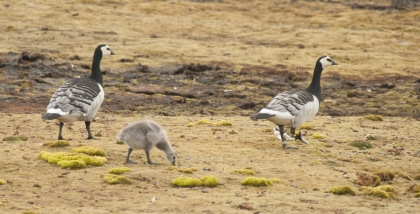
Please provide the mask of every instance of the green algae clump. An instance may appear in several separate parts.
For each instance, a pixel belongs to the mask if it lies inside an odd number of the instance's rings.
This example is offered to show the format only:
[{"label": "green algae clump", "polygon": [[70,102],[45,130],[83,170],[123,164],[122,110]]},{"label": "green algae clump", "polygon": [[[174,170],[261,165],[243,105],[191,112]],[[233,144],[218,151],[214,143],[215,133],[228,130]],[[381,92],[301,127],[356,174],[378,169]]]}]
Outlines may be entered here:
[{"label": "green algae clump", "polygon": [[180,177],[173,179],[172,182],[173,185],[179,187],[195,187],[202,186],[202,181],[200,179],[188,177]]},{"label": "green algae clump", "polygon": [[198,121],[194,123],[195,122],[188,123],[187,127],[192,127],[198,125],[205,125],[222,126],[232,126],[232,123],[224,120],[220,120],[214,123],[213,124],[210,120],[206,119],[202,119],[198,120]]},{"label": "green algae clump", "polygon": [[391,186],[387,185],[383,185],[385,186],[371,187],[361,187],[361,191],[362,190],[368,195],[380,198],[391,199],[395,199],[397,196],[397,192],[395,188]]},{"label": "green algae clump", "polygon": [[57,164],[59,166],[62,168],[69,169],[78,169],[85,168],[87,163],[81,160],[60,160],[62,161],[58,161]]},{"label": "green algae clump", "polygon": [[89,146],[80,146],[82,147],[74,148],[73,147],[72,152],[83,153],[88,155],[97,156],[105,156],[105,153],[103,149],[97,147]]},{"label": "green algae clump", "polygon": [[313,128],[313,126],[311,124],[307,123],[303,123],[300,127],[299,129],[312,130]]},{"label": "green algae clump", "polygon": [[356,147],[360,149],[368,149],[372,148],[372,144],[370,142],[360,141],[355,141],[353,142],[352,142],[348,145],[355,147]]},{"label": "green algae clump", "polygon": [[333,187],[329,189],[329,192],[334,194],[341,195],[354,195],[352,196],[356,195],[355,191],[348,186],[340,186],[338,187]]},{"label": "green algae clump", "polygon": [[0,179],[0,185],[3,185],[7,183],[3,180],[1,179]]},{"label": "green algae clump", "polygon": [[365,119],[373,121],[383,121],[383,117],[379,115],[368,115],[364,116],[364,120]]},{"label": "green algae clump", "polygon": [[122,167],[120,168],[114,168],[109,170],[108,173],[110,174],[114,174],[118,175],[122,174],[126,172],[130,172],[131,170],[130,168],[126,167]]},{"label": "green algae clump", "polygon": [[197,171],[197,169],[193,167],[191,168],[179,168],[177,169],[179,172],[192,174],[193,173],[196,171]]},{"label": "green algae clump", "polygon": [[272,181],[266,178],[248,177],[249,178],[245,178],[241,183],[242,185],[249,186],[254,186],[258,187],[263,186],[267,186],[272,185]]},{"label": "green algae clump", "polygon": [[324,139],[325,137],[325,136],[319,133],[314,133],[312,136],[313,138],[318,139]]},{"label": "green algae clump", "polygon": [[232,123],[224,120],[220,120],[214,123],[213,124],[213,125],[218,126],[232,126]]},{"label": "green algae clump", "polygon": [[[40,159],[45,161],[51,164],[57,164],[57,166],[59,162],[64,160],[69,161],[77,160],[82,161],[86,164],[84,165],[102,166],[105,162],[106,164],[107,160],[105,157],[95,156],[90,156],[85,154],[79,153],[68,153],[62,152],[52,153],[44,151],[41,151],[39,157]],[[71,164],[71,163],[67,162],[63,162],[60,166]],[[80,163],[74,162],[73,163],[74,164],[78,164]],[[71,169],[75,169],[77,168],[73,168]]]},{"label": "green algae clump", "polygon": [[249,175],[255,175],[255,171],[251,168],[253,167],[247,167],[244,169],[237,169],[233,171],[240,174]]},{"label": "green algae clump", "polygon": [[280,179],[276,178],[272,178],[270,179],[272,183],[280,183]]},{"label": "green algae clump", "polygon": [[129,184],[131,183],[129,179],[127,177],[119,175],[111,174],[106,174],[103,178],[106,183],[111,184]]},{"label": "green algae clump", "polygon": [[24,141],[28,140],[28,137],[24,136],[9,136],[11,137],[7,137],[3,138],[3,141],[20,141],[20,140]]},{"label": "green algae clump", "polygon": [[70,146],[70,143],[66,140],[56,140],[58,141],[53,141],[44,143],[41,145],[45,146],[54,147],[52,148],[65,147]]},{"label": "green algae clump", "polygon": [[210,176],[205,176],[201,178],[200,179],[202,183],[203,186],[210,187],[217,187],[215,186],[219,185],[219,180],[215,176],[209,175]]}]

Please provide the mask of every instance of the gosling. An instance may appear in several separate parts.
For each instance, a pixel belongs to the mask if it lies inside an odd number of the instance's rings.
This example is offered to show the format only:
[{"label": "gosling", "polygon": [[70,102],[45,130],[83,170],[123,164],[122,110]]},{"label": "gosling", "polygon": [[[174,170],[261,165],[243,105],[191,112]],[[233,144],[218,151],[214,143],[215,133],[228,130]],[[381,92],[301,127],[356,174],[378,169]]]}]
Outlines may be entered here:
[{"label": "gosling", "polygon": [[125,143],[128,147],[128,153],[126,159],[126,164],[137,164],[137,163],[129,159],[133,149],[141,149],[145,150],[146,155],[148,164],[154,164],[150,158],[149,151],[156,146],[160,150],[164,151],[166,158],[173,166],[176,162],[176,151],[174,151],[167,138],[166,132],[159,124],[154,121],[150,120],[144,120],[142,121],[138,121],[127,126],[123,128],[120,132],[117,137],[117,141]]}]

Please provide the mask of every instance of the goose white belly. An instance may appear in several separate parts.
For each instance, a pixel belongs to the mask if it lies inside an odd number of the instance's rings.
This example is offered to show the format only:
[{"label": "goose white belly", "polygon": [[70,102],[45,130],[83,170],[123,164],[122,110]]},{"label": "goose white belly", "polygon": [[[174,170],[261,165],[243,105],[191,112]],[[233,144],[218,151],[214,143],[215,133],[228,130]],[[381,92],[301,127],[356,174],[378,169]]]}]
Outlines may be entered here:
[{"label": "goose white belly", "polygon": [[287,111],[278,111],[265,108],[262,109],[259,113],[274,115],[266,119],[273,123],[279,125],[290,125],[294,127],[297,127],[301,125],[305,122],[313,118],[317,113],[319,109],[319,102],[316,96],[313,96],[314,100],[305,104],[302,107],[296,114],[292,114],[291,112]]}]

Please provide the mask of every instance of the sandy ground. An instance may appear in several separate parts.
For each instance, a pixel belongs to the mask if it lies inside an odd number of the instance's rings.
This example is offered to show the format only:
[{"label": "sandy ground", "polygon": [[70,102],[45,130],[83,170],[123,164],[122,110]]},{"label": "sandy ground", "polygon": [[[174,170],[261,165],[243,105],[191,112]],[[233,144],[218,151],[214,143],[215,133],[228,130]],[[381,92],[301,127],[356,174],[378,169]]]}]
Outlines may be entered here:
[{"label": "sandy ground", "polygon": [[[8,64],[1,57],[0,142],[0,178],[7,183],[0,186],[0,213],[7,213],[285,213],[420,213],[419,201],[408,188],[420,182],[410,179],[420,173],[418,139],[419,119],[420,69],[418,59],[420,48],[420,13],[417,9],[404,11],[352,9],[351,3],[370,4],[366,1],[336,1],[336,3],[299,1],[293,4],[287,1],[117,1],[74,0],[70,1],[44,1],[40,3],[28,1],[1,2],[0,9],[1,19],[0,53],[28,51],[45,54],[51,62],[72,64],[79,68],[90,64],[93,50],[99,42],[108,44],[117,55],[102,60],[102,68],[116,75],[141,64],[153,67],[171,66],[191,63],[222,66],[230,71],[245,71],[252,75],[253,69],[270,68],[296,73],[297,85],[290,83],[287,87],[306,86],[310,74],[316,59],[322,55],[330,55],[340,65],[328,69],[323,75],[324,99],[319,116],[310,121],[314,128],[303,132],[310,143],[288,142],[298,150],[283,150],[280,143],[271,132],[273,125],[266,121],[254,122],[247,117],[271,99],[272,94],[265,91],[285,89],[274,86],[263,87],[264,95],[258,96],[260,87],[247,83],[243,85],[226,84],[223,89],[251,92],[245,99],[255,100],[256,106],[246,109],[229,106],[201,115],[182,110],[182,106],[176,105],[169,117],[162,116],[151,107],[142,107],[142,103],[134,101],[116,105],[119,95],[136,97],[146,95],[119,91],[117,87],[105,84],[109,96],[92,124],[93,133],[103,135],[97,140],[84,140],[87,135],[83,122],[65,125],[63,137],[70,140],[70,147],[55,149],[41,146],[56,139],[58,130],[55,121],[45,122],[40,119],[49,97],[63,79],[46,78],[51,88],[31,91],[23,82],[16,81],[27,77],[11,74],[25,68]],[[124,166],[127,146],[116,144],[115,136],[127,123],[146,118],[155,120],[165,127],[179,157],[178,167],[199,169],[191,175],[170,170],[162,152],[153,149],[152,159],[161,165],[146,165],[144,151],[134,151],[132,158],[141,164],[128,166],[133,170],[125,175],[133,182],[128,185],[111,185],[104,183],[102,176],[111,168]],[[40,151],[67,151],[82,145],[97,146],[105,150],[108,161],[104,166],[75,170],[65,170],[38,159]],[[372,173],[385,169],[403,175],[382,184],[392,185],[398,192],[397,199],[382,199],[366,195],[355,182],[358,172]],[[214,188],[176,188],[171,186],[172,179],[181,176],[199,177],[212,174],[220,179],[221,185]],[[257,177],[278,178],[280,182],[267,187],[244,187],[240,183],[246,176],[232,171],[252,166]],[[225,120],[234,124],[229,127],[202,125],[187,127],[189,123],[200,119]],[[327,192],[331,187],[346,185],[357,191],[355,196],[339,196]],[[374,146],[370,149],[361,150],[348,144],[355,141],[369,141]],[[384,121],[372,121],[362,118],[372,112],[383,115]],[[6,142],[6,136],[28,136],[26,141]],[[112,75],[104,78],[105,82],[123,81]],[[141,79],[137,79],[128,83],[132,88],[141,83]],[[148,100],[161,99],[161,95],[148,96]],[[313,134],[322,134],[324,139],[314,139]],[[270,78],[255,71],[255,77]],[[387,5],[387,1],[375,1],[379,5]],[[208,112],[213,106],[202,107]],[[158,111],[166,111],[170,106]]]}]

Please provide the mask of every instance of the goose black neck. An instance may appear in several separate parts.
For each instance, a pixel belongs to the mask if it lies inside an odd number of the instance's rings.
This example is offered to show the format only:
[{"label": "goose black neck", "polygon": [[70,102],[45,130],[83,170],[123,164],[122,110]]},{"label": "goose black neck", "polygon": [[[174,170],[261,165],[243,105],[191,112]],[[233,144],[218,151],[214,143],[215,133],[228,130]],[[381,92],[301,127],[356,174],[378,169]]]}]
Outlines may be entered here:
[{"label": "goose black neck", "polygon": [[95,51],[93,58],[92,65],[92,69],[90,78],[95,80],[103,86],[102,73],[100,69],[100,64],[102,57],[102,52],[100,48],[97,48]]},{"label": "goose black neck", "polygon": [[317,100],[321,100],[321,90],[320,81],[323,68],[322,67],[321,63],[317,62],[315,67],[313,75],[312,80],[307,90],[308,91],[313,94],[319,99]]}]

